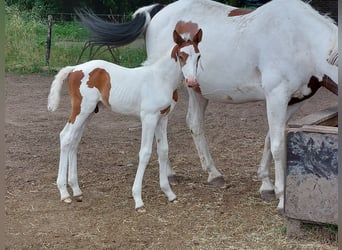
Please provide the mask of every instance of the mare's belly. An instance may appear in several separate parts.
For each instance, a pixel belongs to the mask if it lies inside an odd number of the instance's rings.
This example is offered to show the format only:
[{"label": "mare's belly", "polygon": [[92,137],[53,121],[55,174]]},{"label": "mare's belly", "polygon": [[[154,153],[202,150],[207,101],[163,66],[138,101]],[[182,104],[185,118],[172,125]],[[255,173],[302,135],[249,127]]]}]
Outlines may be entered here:
[{"label": "mare's belly", "polygon": [[250,85],[228,86],[209,86],[208,84],[200,85],[201,92],[204,97],[210,100],[228,103],[242,103],[256,101],[264,100],[265,98],[263,91],[260,85]]}]

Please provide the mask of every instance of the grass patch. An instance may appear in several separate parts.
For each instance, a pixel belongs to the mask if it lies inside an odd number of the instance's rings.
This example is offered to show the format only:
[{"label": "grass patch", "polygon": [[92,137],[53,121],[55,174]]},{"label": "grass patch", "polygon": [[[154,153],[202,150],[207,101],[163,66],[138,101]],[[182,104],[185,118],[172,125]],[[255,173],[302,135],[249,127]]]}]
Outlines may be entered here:
[{"label": "grass patch", "polygon": [[[43,73],[41,72],[55,73],[54,69],[58,69],[70,65],[75,65],[83,48],[85,42],[88,38],[88,32],[77,22],[54,23],[52,27],[52,36],[49,65],[46,64],[46,51],[47,29],[47,22],[38,18],[33,12],[21,11],[14,5],[5,7],[6,22],[5,29],[6,38],[5,39],[5,72],[28,73]],[[134,48],[122,47],[117,49],[117,63],[126,67],[135,67],[141,64],[145,60],[146,56],[145,48]],[[109,50],[103,53],[98,55],[93,59],[101,59],[114,62]],[[84,62],[88,60],[89,51],[86,51],[80,62]]]}]

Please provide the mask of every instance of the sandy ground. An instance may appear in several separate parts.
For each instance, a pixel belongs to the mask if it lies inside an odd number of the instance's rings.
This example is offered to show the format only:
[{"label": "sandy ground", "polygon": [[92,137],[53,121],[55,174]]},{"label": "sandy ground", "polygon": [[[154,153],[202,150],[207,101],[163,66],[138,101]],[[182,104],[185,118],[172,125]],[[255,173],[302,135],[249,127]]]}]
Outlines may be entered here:
[{"label": "sandy ground", "polygon": [[[262,150],[267,127],[264,102],[260,102],[237,105],[226,105],[218,103],[210,103],[206,113],[206,132],[213,158],[226,181],[226,188],[220,189],[209,187],[206,183],[207,175],[202,169],[190,134],[185,122],[187,103],[187,93],[183,86],[179,88],[179,103],[170,117],[169,128],[170,160],[180,180],[173,188],[178,197],[178,203],[169,203],[159,187],[157,160],[155,150],[145,174],[143,186],[143,197],[147,212],[142,214],[135,211],[131,191],[137,165],[140,142],[140,123],[138,118],[113,114],[102,108],[89,123],[79,146],[79,181],[84,194],[84,201],[65,204],[60,201],[56,183],[59,154],[59,133],[67,121],[70,105],[66,87],[63,91],[62,102],[57,112],[49,113],[46,108],[47,97],[52,77],[40,75],[22,75],[6,74],[6,108],[5,141],[7,146],[5,168],[6,193],[5,202],[6,221],[5,228],[6,249],[337,249],[336,235],[323,227],[307,227],[303,239],[287,239],[286,234],[286,219],[276,213],[277,201],[265,202],[260,199],[258,191],[260,183],[256,173]],[[338,99],[326,90],[321,90],[297,113],[299,117],[335,104]]]}]

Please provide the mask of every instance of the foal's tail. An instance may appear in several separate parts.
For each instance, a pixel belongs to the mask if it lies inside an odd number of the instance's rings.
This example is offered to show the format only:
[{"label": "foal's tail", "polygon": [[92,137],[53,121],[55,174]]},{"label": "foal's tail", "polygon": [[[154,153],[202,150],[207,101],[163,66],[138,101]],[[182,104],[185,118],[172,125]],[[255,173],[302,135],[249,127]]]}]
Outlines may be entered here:
[{"label": "foal's tail", "polygon": [[64,80],[68,77],[68,74],[76,67],[72,66],[69,66],[62,68],[55,76],[54,80],[51,85],[50,92],[48,98],[48,110],[51,111],[55,111],[58,107],[60,100],[61,91]]},{"label": "foal's tail", "polygon": [[133,19],[129,22],[125,23],[115,23],[103,20],[104,19],[99,18],[92,13],[88,11],[76,11],[76,12],[80,19],[83,26],[89,30],[91,34],[91,40],[98,43],[115,45],[116,46],[121,46],[126,45],[132,42],[138,38],[146,29],[150,21],[156,13],[157,13],[166,5],[158,4],[154,4],[152,5],[146,6],[138,9],[133,15]]}]

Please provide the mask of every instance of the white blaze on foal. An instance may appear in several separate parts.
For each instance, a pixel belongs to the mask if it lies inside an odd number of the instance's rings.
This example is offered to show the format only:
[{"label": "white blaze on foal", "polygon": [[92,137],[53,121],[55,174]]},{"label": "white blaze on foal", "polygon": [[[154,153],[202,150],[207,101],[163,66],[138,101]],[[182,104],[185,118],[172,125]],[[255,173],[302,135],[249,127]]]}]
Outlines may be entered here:
[{"label": "white blaze on foal", "polygon": [[[143,203],[141,194],[143,175],[151,155],[153,138],[156,137],[158,157],[160,169],[160,186],[170,201],[176,200],[176,196],[170,188],[168,177],[171,170],[168,157],[167,127],[168,115],[177,101],[177,88],[183,77],[192,81],[196,81],[196,74],[199,55],[198,45],[202,37],[202,30],[198,29],[197,25],[191,22],[178,22],[172,36],[176,45],[172,48],[153,64],[135,68],[125,68],[112,63],[100,60],[94,60],[79,65],[66,67],[60,70],[53,81],[48,99],[48,107],[49,111],[55,111],[58,107],[63,80],[67,80],[72,107],[69,119],[60,134],[60,158],[57,184],[62,200],[69,204],[72,200],[67,188],[68,183],[72,190],[74,198],[79,201],[83,200],[82,193],[79,187],[77,175],[77,149],[87,121],[91,114],[98,111],[98,104],[101,103],[108,108],[117,113],[140,116],[142,126],[141,148],[139,154],[139,163],[132,190],[136,208],[143,208]],[[184,40],[181,35],[185,32],[190,32],[192,40]]]}]

